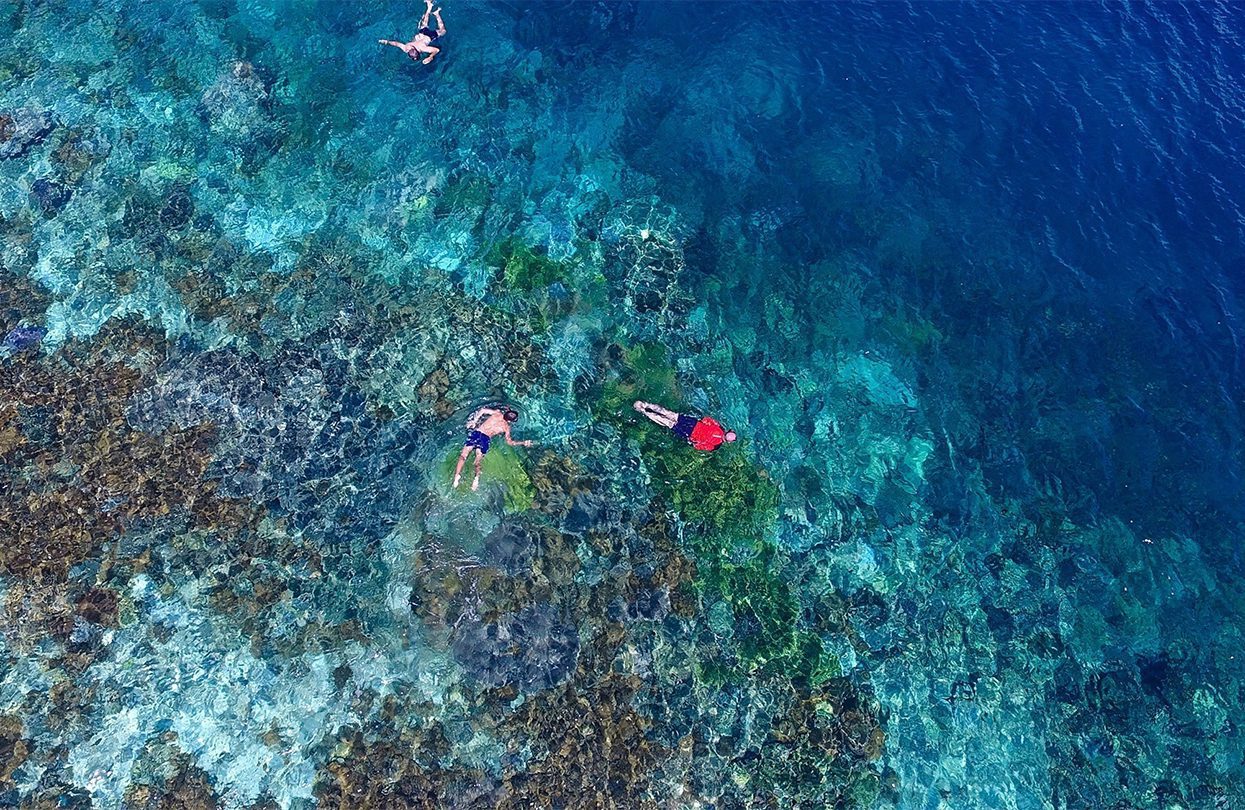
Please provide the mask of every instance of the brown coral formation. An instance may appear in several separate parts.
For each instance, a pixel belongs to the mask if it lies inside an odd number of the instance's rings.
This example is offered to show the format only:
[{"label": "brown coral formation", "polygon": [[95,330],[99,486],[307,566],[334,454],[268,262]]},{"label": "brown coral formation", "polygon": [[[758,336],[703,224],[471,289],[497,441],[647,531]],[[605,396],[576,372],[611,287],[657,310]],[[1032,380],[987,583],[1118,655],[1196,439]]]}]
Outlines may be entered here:
[{"label": "brown coral formation", "polygon": [[150,368],[165,351],[160,338],[130,324],[114,324],[88,347],[72,342],[48,359],[26,354],[11,359],[0,379],[0,401],[8,403],[0,414],[0,432],[4,450],[0,481],[7,497],[0,504],[0,535],[17,539],[0,547],[0,572],[32,582],[64,582],[70,568],[96,554],[104,543],[138,519],[160,517],[182,509],[206,524],[222,516],[236,518],[215,499],[215,484],[202,479],[213,448],[213,429],[208,425],[172,429],[155,436],[130,428],[125,413],[130,396],[143,384],[143,366]]},{"label": "brown coral formation", "polygon": [[632,709],[631,700],[640,682],[635,676],[607,675],[588,688],[572,684],[563,689],[549,690],[527,701],[522,708],[506,720],[502,728],[533,749],[527,768],[506,778],[505,793],[497,808],[562,807],[591,808],[643,808],[659,806],[649,794],[650,779],[658,763],[668,760],[673,752],[650,742],[644,734],[651,722]]},{"label": "brown coral formation", "polygon": [[[431,371],[416,387],[415,391],[424,407],[431,410],[437,419],[447,419],[453,416],[456,409],[451,398],[452,385],[451,376],[452,363],[449,363],[447,358]],[[455,374],[460,378],[462,374]]]},{"label": "brown coral formation", "polygon": [[74,606],[65,588],[43,586],[18,580],[6,592],[3,602],[0,606],[0,630],[9,646],[20,653],[27,653],[34,649],[40,639],[50,636],[64,642],[69,638],[74,622]]},{"label": "brown coral formation", "polygon": [[[124,797],[124,807],[128,810],[216,810],[223,805],[210,776],[194,764],[191,758],[180,750],[176,733],[168,732],[148,742],[135,767],[136,779],[130,785]],[[248,810],[272,810],[276,804],[266,797],[261,797],[248,806]]]},{"label": "brown coral formation", "polygon": [[650,723],[629,705],[639,682],[635,677],[609,675],[587,689],[572,685],[547,691],[497,719],[481,721],[519,757],[498,779],[475,769],[443,767],[451,747],[439,722],[400,729],[382,725],[376,739],[358,729],[344,729],[317,781],[316,797],[320,807],[337,809],[478,808],[515,809],[537,807],[612,808],[643,808],[659,806],[649,795],[649,780],[659,764],[681,754],[651,743],[644,734]]},{"label": "brown coral formation", "polygon": [[539,511],[556,519],[564,518],[572,507],[576,495],[591,491],[592,481],[586,471],[576,460],[551,451],[541,452],[529,471],[529,476],[535,492],[534,506]]},{"label": "brown coral formation", "polygon": [[200,769],[183,760],[173,779],[158,787],[141,784],[132,786],[126,796],[126,807],[130,810],[217,810],[219,803],[208,775]]},{"label": "brown coral formation", "polygon": [[438,810],[442,808],[493,807],[496,803],[489,801],[492,785],[488,775],[476,770],[443,768],[439,763],[450,751],[442,725],[434,722],[423,726],[408,727],[399,732],[390,727],[384,728],[379,739],[370,741],[361,729],[343,728],[327,764],[321,769],[315,790],[318,807],[331,810]]},{"label": "brown coral formation", "polygon": [[110,147],[98,133],[76,129],[68,129],[61,136],[59,145],[52,152],[51,161],[59,170],[60,174],[67,183],[78,184],[90,170],[107,156]]},{"label": "brown coral formation", "polygon": [[24,737],[24,728],[20,718],[10,715],[0,715],[0,793],[10,790],[14,787],[13,776],[28,758],[32,743]]}]

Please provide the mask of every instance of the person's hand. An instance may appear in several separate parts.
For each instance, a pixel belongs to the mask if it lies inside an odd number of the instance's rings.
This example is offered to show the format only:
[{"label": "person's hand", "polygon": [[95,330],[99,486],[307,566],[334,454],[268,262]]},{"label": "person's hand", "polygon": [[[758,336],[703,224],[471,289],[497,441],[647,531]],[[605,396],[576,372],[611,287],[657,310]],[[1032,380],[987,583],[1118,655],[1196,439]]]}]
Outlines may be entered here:
[{"label": "person's hand", "polygon": [[529,447],[533,446],[534,442],[531,440],[524,440],[522,443],[524,447]]}]

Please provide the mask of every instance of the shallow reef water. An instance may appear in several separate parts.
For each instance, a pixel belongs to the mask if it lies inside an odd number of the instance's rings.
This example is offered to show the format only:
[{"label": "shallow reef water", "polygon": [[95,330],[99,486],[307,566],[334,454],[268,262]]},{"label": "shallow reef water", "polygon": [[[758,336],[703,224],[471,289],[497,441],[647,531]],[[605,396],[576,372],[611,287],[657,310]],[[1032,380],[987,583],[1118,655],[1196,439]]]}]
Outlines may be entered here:
[{"label": "shallow reef water", "polygon": [[[1245,805],[1245,585],[1241,328],[1245,316],[1243,18],[1230,4],[1092,5],[543,2],[446,4],[444,52],[426,67],[375,41],[415,33],[418,3],[279,0],[13,0],[0,4],[0,808],[1014,808],[1230,808]],[[494,443],[477,490],[450,485],[468,414],[487,402],[513,402],[526,448]],[[712,454],[698,454],[630,408],[636,398],[715,416],[742,437]]]}]

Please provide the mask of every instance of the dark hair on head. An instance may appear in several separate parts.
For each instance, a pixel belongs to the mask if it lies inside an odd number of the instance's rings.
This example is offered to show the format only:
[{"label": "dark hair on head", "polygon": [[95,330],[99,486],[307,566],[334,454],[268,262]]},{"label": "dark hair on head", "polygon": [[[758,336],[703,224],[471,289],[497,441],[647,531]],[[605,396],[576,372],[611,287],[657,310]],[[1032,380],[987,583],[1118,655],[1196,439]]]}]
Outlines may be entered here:
[{"label": "dark hair on head", "polygon": [[503,416],[506,421],[512,423],[518,420],[519,416],[518,412],[514,408],[506,407],[503,411]]}]

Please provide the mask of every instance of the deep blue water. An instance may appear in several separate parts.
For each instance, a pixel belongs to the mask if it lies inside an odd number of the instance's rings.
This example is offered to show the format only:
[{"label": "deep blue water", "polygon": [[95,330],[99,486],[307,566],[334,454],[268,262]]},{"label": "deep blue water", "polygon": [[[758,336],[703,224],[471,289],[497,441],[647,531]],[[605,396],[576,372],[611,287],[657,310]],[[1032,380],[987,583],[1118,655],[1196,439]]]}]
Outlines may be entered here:
[{"label": "deep blue water", "polygon": [[[175,799],[222,807],[588,807],[1231,808],[1245,802],[1243,399],[1245,15],[1225,4],[503,3],[447,5],[444,52],[425,67],[375,40],[414,34],[417,4],[203,0],[183,3],[17,3],[0,11],[0,806],[163,807]],[[478,495],[448,486],[465,416],[476,406],[504,399],[522,410],[515,433],[540,447],[493,452]],[[744,439],[704,460],[638,420],[625,404],[636,396],[719,417]]]}]

